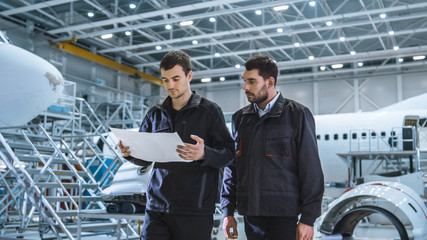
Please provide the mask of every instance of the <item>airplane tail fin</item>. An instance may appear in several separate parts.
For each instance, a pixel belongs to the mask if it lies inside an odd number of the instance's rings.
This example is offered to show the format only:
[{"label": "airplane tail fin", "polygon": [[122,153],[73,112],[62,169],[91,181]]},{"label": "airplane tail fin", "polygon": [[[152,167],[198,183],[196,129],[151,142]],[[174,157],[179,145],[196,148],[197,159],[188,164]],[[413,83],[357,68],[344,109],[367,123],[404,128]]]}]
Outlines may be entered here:
[{"label": "airplane tail fin", "polygon": [[418,109],[427,109],[427,92],[423,94],[409,98],[400,102],[393,104],[383,108],[379,109],[379,111],[392,111],[399,110]]}]

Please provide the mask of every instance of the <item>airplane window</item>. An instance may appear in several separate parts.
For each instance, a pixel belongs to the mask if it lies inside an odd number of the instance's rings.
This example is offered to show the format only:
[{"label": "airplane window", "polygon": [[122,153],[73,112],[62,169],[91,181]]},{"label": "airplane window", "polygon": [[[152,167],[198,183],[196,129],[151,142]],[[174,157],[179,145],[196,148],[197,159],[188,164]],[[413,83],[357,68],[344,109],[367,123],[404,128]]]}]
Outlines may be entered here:
[{"label": "airplane window", "polygon": [[365,133],[367,132],[364,132],[362,134],[361,133],[362,139],[366,139],[367,134]]},{"label": "airplane window", "polygon": [[381,133],[381,137],[385,137],[386,135],[386,134],[383,130]]},{"label": "airplane window", "polygon": [[326,134],[325,136],[325,140],[329,140],[329,134]]},{"label": "airplane window", "polygon": [[391,134],[391,136],[396,136],[396,132],[394,131],[392,131]]},{"label": "airplane window", "polygon": [[352,139],[357,139],[357,133],[353,133],[352,135]]},{"label": "airplane window", "polygon": [[371,137],[375,138],[376,136],[376,132],[371,132]]},{"label": "airplane window", "polygon": [[321,140],[321,136],[319,135],[316,136],[318,140]]},{"label": "airplane window", "polygon": [[345,141],[348,137],[348,134],[346,133],[343,134],[343,138]]},{"label": "airplane window", "polygon": [[338,140],[338,134],[334,134],[334,140]]}]

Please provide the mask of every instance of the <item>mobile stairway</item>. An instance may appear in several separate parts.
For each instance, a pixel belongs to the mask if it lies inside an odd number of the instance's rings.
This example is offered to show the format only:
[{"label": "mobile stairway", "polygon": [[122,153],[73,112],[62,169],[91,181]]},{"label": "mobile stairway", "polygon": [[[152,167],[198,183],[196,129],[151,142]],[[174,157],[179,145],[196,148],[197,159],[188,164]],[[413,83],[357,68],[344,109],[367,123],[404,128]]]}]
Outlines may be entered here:
[{"label": "mobile stairway", "polygon": [[[117,149],[108,138],[108,130],[89,104],[84,99],[75,97],[75,84],[68,82],[72,93],[63,95],[55,105],[41,114],[26,126],[0,129],[0,236],[23,237],[29,232],[37,232],[40,237],[35,239],[80,239],[86,236],[95,235],[116,235],[119,240],[122,235],[128,238],[139,238],[139,234],[135,230],[136,223],[119,217],[105,217],[101,219],[93,217],[105,211],[105,205],[97,193],[108,187],[119,167],[124,161]],[[104,154],[107,147],[109,155]]]}]

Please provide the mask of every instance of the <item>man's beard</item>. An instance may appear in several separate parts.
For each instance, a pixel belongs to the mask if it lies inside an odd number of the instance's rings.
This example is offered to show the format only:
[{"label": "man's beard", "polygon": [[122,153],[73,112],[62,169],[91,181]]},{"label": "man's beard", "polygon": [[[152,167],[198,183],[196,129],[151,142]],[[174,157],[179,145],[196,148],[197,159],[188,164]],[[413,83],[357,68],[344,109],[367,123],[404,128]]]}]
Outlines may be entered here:
[{"label": "man's beard", "polygon": [[[249,102],[258,104],[264,102],[268,97],[267,87],[264,85],[260,91],[258,96],[254,94],[249,92],[246,92],[246,94],[250,93],[250,96],[247,95],[247,97]],[[249,97],[252,96],[251,98]]]}]

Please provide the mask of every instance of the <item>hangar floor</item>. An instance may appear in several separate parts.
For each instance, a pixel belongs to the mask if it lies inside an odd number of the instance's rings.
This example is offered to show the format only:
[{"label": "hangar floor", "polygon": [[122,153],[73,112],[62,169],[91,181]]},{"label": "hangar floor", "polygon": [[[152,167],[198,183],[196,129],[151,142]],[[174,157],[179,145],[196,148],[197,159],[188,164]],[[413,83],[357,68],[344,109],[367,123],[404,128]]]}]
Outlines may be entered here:
[{"label": "hangar floor", "polygon": [[[316,234],[315,239],[336,240],[340,239],[347,240],[394,240],[399,238],[397,231],[391,226],[371,226],[360,224],[355,230],[353,237],[344,238],[340,235],[335,235],[327,236]],[[27,231],[22,234],[20,238],[16,238],[16,233],[12,232],[5,232],[5,234],[0,236],[0,240],[4,240],[27,239],[32,240],[41,239],[36,229],[33,231]],[[87,232],[82,234],[83,235],[82,239],[86,240],[113,239],[117,239],[117,236],[108,234],[106,235],[100,235],[92,236]],[[237,217],[238,225],[238,229],[239,235],[238,240],[247,240],[244,230],[243,217],[239,216]],[[222,228],[222,221],[218,228],[214,228],[212,236],[212,240],[224,240],[226,239],[223,233]],[[44,235],[43,239],[56,239],[54,235],[49,233]],[[122,235],[121,239],[138,239],[138,237],[132,237],[127,238]],[[219,215],[215,215],[215,219],[219,219],[222,217]]]}]

